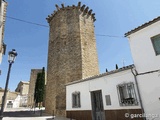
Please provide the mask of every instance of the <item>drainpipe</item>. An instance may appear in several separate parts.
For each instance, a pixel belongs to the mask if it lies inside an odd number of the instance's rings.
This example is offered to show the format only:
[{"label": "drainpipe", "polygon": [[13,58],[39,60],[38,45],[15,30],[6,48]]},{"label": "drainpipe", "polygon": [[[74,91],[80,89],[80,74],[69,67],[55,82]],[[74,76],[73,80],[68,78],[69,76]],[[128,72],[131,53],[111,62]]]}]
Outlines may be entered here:
[{"label": "drainpipe", "polygon": [[[136,69],[134,69],[135,73],[134,74],[133,69],[131,69],[131,71],[134,76],[136,86],[138,94],[139,99],[142,112],[142,115],[146,115],[145,114],[145,113],[142,101],[140,92],[137,79],[138,71],[137,73]],[[143,119],[146,120],[146,117],[144,116]]]}]

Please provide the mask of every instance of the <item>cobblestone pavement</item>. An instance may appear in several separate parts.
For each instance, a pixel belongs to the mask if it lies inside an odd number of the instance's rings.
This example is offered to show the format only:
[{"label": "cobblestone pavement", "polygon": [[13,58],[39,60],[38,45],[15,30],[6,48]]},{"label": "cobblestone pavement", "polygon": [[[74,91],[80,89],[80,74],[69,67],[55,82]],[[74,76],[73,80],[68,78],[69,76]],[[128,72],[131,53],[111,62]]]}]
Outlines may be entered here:
[{"label": "cobblestone pavement", "polygon": [[11,108],[9,109],[5,109],[3,120],[70,120],[72,119],[69,119],[61,117],[56,117],[53,119],[53,116],[45,114],[44,111],[44,109],[41,110],[37,109],[34,110],[29,108]]}]

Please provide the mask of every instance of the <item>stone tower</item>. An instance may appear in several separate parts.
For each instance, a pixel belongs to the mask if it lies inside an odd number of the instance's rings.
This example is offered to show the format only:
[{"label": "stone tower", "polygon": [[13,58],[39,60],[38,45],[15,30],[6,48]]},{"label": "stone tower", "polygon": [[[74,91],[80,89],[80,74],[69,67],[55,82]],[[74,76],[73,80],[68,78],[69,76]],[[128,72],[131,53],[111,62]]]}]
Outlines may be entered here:
[{"label": "stone tower", "polygon": [[65,7],[62,3],[61,8],[57,5],[56,4],[57,11],[56,11],[47,18],[50,28],[49,38],[48,61],[47,75],[46,96],[46,112],[58,116],[65,116],[66,102],[66,92],[65,85],[66,83],[82,79],[91,76],[99,74],[98,61],[96,47],[96,42],[94,32],[94,25],[95,17],[93,12],[92,14],[92,10],[89,10],[89,7],[85,7],[85,5],[81,6],[81,2],[79,2],[77,6],[74,5]]}]

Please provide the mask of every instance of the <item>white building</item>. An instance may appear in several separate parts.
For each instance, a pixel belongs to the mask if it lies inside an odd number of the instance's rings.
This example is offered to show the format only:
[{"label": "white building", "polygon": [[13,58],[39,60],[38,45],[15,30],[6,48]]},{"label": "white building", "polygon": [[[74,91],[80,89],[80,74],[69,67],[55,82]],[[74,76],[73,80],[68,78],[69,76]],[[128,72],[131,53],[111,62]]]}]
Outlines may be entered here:
[{"label": "white building", "polygon": [[135,78],[132,72],[132,70],[134,66],[132,65],[130,66],[124,67],[119,69],[95,76],[77,81],[69,83],[66,87],[67,91],[67,107],[66,109],[68,118],[73,118],[77,120],[121,120],[119,119],[124,120],[125,118],[125,113],[132,114],[130,113],[134,114],[138,113],[141,114],[141,108],[140,106],[138,93],[135,81]]},{"label": "white building", "polygon": [[[20,104],[20,94],[17,92],[12,92],[8,90],[6,95],[6,99],[4,104],[4,108],[18,108]],[[0,89],[0,107],[2,103],[2,98],[4,94],[4,90],[2,89]]]},{"label": "white building", "polygon": [[26,107],[28,102],[28,96],[29,86],[29,82],[24,81],[20,81],[17,86],[16,90],[15,91],[19,93],[20,93],[20,107]]},{"label": "white building", "polygon": [[159,120],[160,118],[160,72],[160,17],[158,17],[153,20],[140,26],[139,27],[134,29],[125,34],[129,39],[129,42],[133,59],[135,67],[137,72],[136,76],[137,78],[141,96],[144,109],[144,111],[146,114],[147,115],[152,114],[156,116],[158,115],[159,117],[156,119]]},{"label": "white building", "polygon": [[19,108],[20,104],[20,97],[21,99],[20,95],[18,95],[14,98],[7,99],[6,103],[5,107],[6,105],[6,108]]},{"label": "white building", "polygon": [[134,63],[134,65],[129,66],[95,76],[77,81],[69,83],[66,86],[67,95],[66,100],[67,103],[66,112],[67,117],[72,118],[78,120],[124,120],[130,117],[130,118],[138,120],[142,120],[146,118],[148,120],[159,120],[160,118],[160,71],[160,17],[157,18],[134,29],[124,35],[129,38],[129,42]]},{"label": "white building", "polygon": [[3,0],[2,1],[1,5],[0,9],[1,7],[0,14],[1,14],[0,19],[0,65],[1,63],[3,54],[5,54],[6,46],[4,43],[4,39],[3,41],[4,37],[4,32],[5,24],[6,16],[5,18],[6,14],[7,6],[7,2]]}]

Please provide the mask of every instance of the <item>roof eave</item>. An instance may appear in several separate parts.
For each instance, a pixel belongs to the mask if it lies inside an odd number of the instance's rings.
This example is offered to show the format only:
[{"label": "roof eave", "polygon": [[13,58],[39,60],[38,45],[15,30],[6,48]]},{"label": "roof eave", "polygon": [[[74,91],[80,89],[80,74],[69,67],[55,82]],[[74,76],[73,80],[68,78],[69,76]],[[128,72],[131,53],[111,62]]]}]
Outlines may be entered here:
[{"label": "roof eave", "polygon": [[143,24],[140,26],[139,26],[136,28],[124,34],[125,36],[126,37],[127,37],[132,34],[146,27],[147,27],[152,24],[158,22],[156,21],[160,21],[160,16],[158,16],[158,17],[148,22]]},{"label": "roof eave", "polygon": [[131,65],[117,69],[118,70],[113,70],[108,72],[97,75],[86,78],[75,81],[71,82],[66,84],[66,86],[78,83],[83,82],[97,78],[109,75],[113,74],[127,70],[132,69],[134,66],[134,64]]}]

